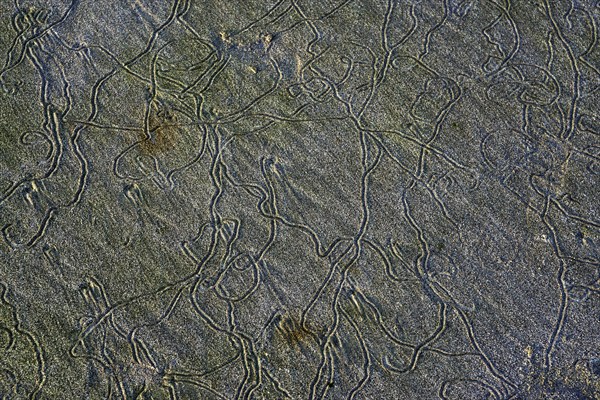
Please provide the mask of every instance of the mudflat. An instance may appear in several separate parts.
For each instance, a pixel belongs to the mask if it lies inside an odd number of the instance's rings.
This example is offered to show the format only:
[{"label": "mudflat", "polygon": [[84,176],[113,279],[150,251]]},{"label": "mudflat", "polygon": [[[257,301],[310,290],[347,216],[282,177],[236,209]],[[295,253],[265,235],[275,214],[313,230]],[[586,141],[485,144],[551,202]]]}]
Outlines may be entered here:
[{"label": "mudflat", "polygon": [[459,400],[600,399],[600,50],[598,43],[600,8],[598,1],[450,0],[431,1],[357,0],[222,0],[5,0],[0,3],[0,393],[1,399],[430,399]]}]

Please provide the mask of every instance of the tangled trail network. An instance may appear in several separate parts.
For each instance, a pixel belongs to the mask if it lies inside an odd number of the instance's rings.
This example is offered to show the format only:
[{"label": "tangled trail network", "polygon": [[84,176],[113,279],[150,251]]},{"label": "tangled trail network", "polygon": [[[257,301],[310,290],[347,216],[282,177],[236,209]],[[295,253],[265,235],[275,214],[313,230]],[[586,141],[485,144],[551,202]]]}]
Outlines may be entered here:
[{"label": "tangled trail network", "polygon": [[0,0],[0,395],[1,399],[477,399],[600,399],[600,48],[598,41],[600,2],[592,0],[321,0],[167,0]]}]

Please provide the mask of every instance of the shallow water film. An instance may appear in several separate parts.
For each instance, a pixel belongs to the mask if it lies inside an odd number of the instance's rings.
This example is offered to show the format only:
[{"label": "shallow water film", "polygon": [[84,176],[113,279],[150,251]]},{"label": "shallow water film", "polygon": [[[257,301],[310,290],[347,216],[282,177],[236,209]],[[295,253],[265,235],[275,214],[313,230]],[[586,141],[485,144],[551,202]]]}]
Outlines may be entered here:
[{"label": "shallow water film", "polygon": [[0,399],[348,399],[403,400],[600,399],[600,46],[598,42],[600,3],[595,0],[260,0],[0,0]]}]

